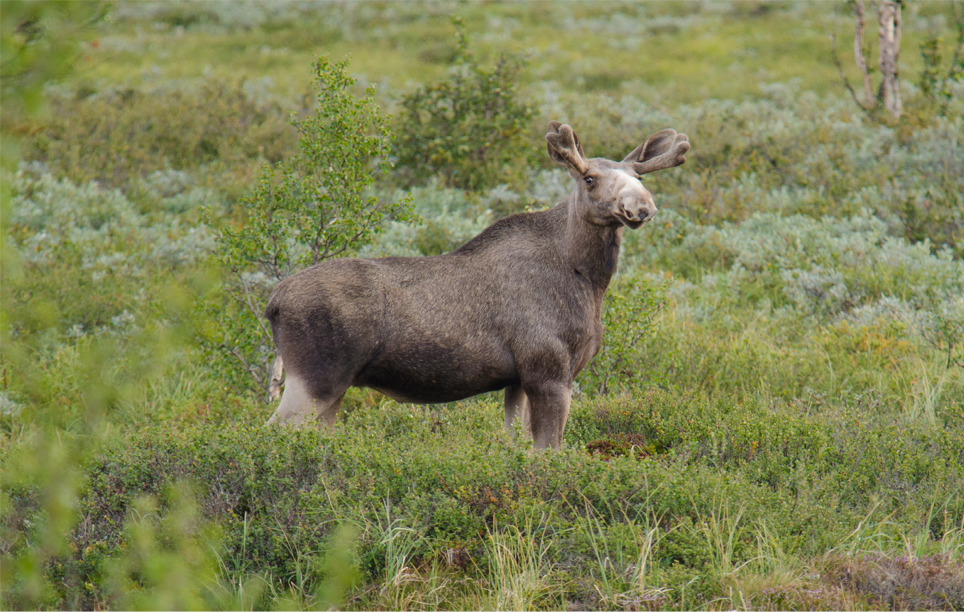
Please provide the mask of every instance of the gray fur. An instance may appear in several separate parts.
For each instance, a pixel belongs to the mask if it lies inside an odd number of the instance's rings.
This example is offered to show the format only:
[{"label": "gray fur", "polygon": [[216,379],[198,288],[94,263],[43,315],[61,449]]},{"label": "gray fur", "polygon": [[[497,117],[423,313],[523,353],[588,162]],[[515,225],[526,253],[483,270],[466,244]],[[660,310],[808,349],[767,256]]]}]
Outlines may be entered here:
[{"label": "gray fur", "polygon": [[686,136],[667,129],[656,133],[620,163],[600,158],[586,159],[571,126],[550,122],[546,139],[551,158],[568,168],[577,185],[559,205],[545,211],[517,214],[498,221],[456,251],[432,257],[331,260],[315,265],[277,284],[266,311],[287,379],[282,401],[268,423],[332,422],[348,386],[371,387],[401,401],[421,403],[449,402],[505,388],[505,426],[511,430],[517,417],[530,429],[537,448],[559,447],[568,415],[573,378],[600,349],[603,331],[600,317],[603,297],[615,270],[624,226],[636,229],[656,214],[652,196],[637,180],[639,174],[682,164],[689,146]]}]

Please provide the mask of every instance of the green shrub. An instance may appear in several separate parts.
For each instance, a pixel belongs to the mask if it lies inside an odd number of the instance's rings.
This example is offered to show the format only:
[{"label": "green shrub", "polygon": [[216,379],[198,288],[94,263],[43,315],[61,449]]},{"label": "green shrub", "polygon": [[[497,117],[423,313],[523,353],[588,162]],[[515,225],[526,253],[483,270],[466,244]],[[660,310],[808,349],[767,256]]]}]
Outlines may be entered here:
[{"label": "green shrub", "polygon": [[375,172],[386,172],[391,166],[388,155],[392,137],[387,121],[381,117],[373,99],[375,90],[368,88],[365,99],[356,99],[348,90],[355,80],[346,73],[347,61],[333,63],[320,57],[313,66],[319,104],[313,114],[303,119],[292,119],[299,136],[299,153],[272,166],[266,165],[252,193],[241,201],[246,218],[221,224],[217,236],[217,257],[225,272],[224,295],[229,300],[220,304],[216,329],[202,337],[202,342],[234,384],[261,390],[266,389],[272,350],[269,330],[262,314],[272,285],[301,268],[335,257],[351,254],[382,229],[382,222],[389,219],[410,220],[410,199],[389,200],[372,194]]},{"label": "green shrub", "polygon": [[962,320],[958,296],[964,289],[964,268],[948,249],[933,252],[927,244],[915,244],[888,236],[886,224],[872,217],[814,220],[807,217],[756,213],[740,225],[702,226],[666,210],[646,230],[627,236],[622,266],[672,271],[680,277],[667,283],[668,309],[653,323],[652,334],[643,337],[635,354],[640,380],[651,383],[737,392],[742,388],[764,389],[786,399],[797,398],[804,403],[816,393],[832,403],[851,393],[878,398],[879,410],[927,418],[953,419],[964,396],[964,371],[953,364],[960,360],[961,346],[952,336]]},{"label": "green shrub", "polygon": [[130,190],[141,180],[158,171],[185,171],[202,178],[205,167],[218,186],[232,192],[232,183],[249,181],[248,175],[264,160],[277,161],[293,148],[293,133],[285,123],[286,110],[276,101],[259,102],[247,93],[243,83],[233,83],[212,79],[200,79],[196,81],[166,82],[142,88],[121,87],[92,91],[81,89],[52,97],[49,119],[31,129],[35,132],[24,152],[24,159],[44,163],[49,172],[79,184],[97,181],[104,186]]},{"label": "green shrub", "polygon": [[525,63],[520,57],[503,54],[492,69],[485,69],[471,54],[461,21],[455,20],[457,35],[455,64],[446,78],[419,88],[402,98],[401,105],[404,110],[399,117],[396,128],[398,139],[395,150],[401,175],[411,184],[419,184],[438,176],[446,185],[471,190],[477,190],[505,183],[517,182],[522,174],[532,149],[528,130],[533,111],[519,97],[517,90],[518,75]]},{"label": "green shrub", "polygon": [[578,383],[582,391],[591,395],[603,395],[619,390],[634,389],[638,380],[637,352],[644,338],[652,335],[653,320],[665,304],[665,287],[656,287],[647,279],[639,276],[631,277],[620,275],[610,288],[604,300],[602,320],[605,331],[601,349],[581,374]]},{"label": "green shrub", "polygon": [[[23,171],[12,183],[14,198],[6,240],[10,255],[4,257],[5,264],[16,262],[17,273],[5,276],[3,298],[4,349],[0,362],[8,374],[1,389],[20,408],[2,413],[2,431],[16,431],[32,423],[88,432],[105,418],[126,422],[131,415],[158,416],[154,385],[172,373],[193,384],[205,377],[195,370],[186,376],[179,368],[189,368],[191,348],[184,343],[187,331],[182,324],[189,296],[174,275],[202,284],[213,241],[206,228],[197,224],[201,206],[219,206],[218,198],[210,191],[196,188],[158,199],[156,209],[143,210],[121,192],[91,184],[76,186],[67,180]],[[165,212],[172,208],[181,211],[177,216]],[[170,389],[179,386],[176,380],[170,381]]]},{"label": "green shrub", "polygon": [[[201,207],[219,208],[219,197],[211,191],[194,187],[167,197],[157,197],[155,209],[144,210],[120,191],[89,184],[78,186],[65,179],[56,179],[47,173],[35,178],[24,172],[14,183],[13,213],[10,219],[9,238],[18,255],[24,276],[7,286],[4,301],[18,312],[30,312],[30,303],[49,302],[59,316],[55,326],[61,333],[72,329],[74,335],[111,328],[115,319],[135,317],[145,312],[147,304],[160,298],[157,292],[166,291],[170,270],[192,270],[204,265],[214,244],[208,229],[198,223]],[[178,216],[158,212],[157,208],[178,210]]]},{"label": "green shrub", "polygon": [[[288,36],[299,34],[307,40],[312,39],[312,44],[304,44],[305,49],[316,49],[320,38],[307,36],[307,32],[317,35],[320,29],[328,30],[322,38],[326,43],[341,37],[342,32],[325,23],[319,23],[319,12],[328,19],[337,22],[340,13],[349,9],[336,5],[330,5],[323,8],[304,4],[295,0],[281,0],[267,4],[253,0],[241,0],[228,4],[199,4],[182,0],[173,0],[158,2],[120,2],[112,6],[111,17],[114,22],[122,24],[133,23],[150,27],[155,30],[167,30],[182,31],[201,30],[206,33],[248,33],[252,31],[272,33],[281,30]],[[286,44],[290,44],[290,39],[285,37]]]},{"label": "green shrub", "polygon": [[949,102],[953,99],[952,84],[964,82],[964,57],[961,53],[964,48],[964,18],[956,16],[955,24],[957,31],[956,46],[946,70],[943,64],[941,53],[942,41],[940,36],[933,34],[922,42],[918,48],[923,61],[923,69],[920,73],[918,81],[921,97],[928,102],[936,104],[941,113],[945,113]]},{"label": "green shrub", "polygon": [[[44,569],[49,607],[132,605],[132,597],[169,595],[160,571],[171,556],[183,553],[209,585],[205,606],[243,595],[238,585],[247,584],[247,605],[268,606],[288,591],[309,607],[336,573],[330,555],[359,570],[359,581],[344,591],[348,608],[368,608],[441,589],[449,606],[472,593],[465,585],[500,581],[550,597],[557,592],[591,607],[611,607],[618,597],[662,596],[663,607],[699,607],[723,595],[738,575],[769,575],[764,565],[779,562],[776,549],[806,560],[840,549],[856,531],[867,529],[881,553],[904,551],[905,542],[920,537],[919,554],[930,554],[952,544],[964,514],[960,496],[964,439],[957,428],[902,424],[889,418],[869,418],[863,406],[811,414],[773,398],[655,391],[575,404],[566,433],[567,450],[535,454],[501,432],[498,404],[488,400],[429,410],[387,402],[379,408],[353,411],[333,430],[265,428],[251,405],[241,405],[231,414],[184,417],[120,431],[74,465],[80,484],[65,544],[51,550]],[[3,564],[25,558],[47,517],[49,502],[27,477],[5,485],[4,539],[8,543]],[[625,433],[645,438],[656,451],[606,457],[586,451],[592,441],[618,438]],[[515,583],[507,566],[538,561],[541,580]],[[333,540],[345,525],[356,534],[352,544]],[[645,588],[638,587],[639,558],[646,549]],[[532,546],[504,548],[516,534]],[[14,467],[14,455],[6,454],[4,469]],[[178,500],[178,490],[194,501]]]},{"label": "green shrub", "polygon": [[[5,114],[4,137],[9,139],[9,122],[12,117],[35,115],[44,103],[42,92],[46,83],[70,73],[80,54],[80,41],[94,34],[94,27],[107,15],[107,6],[103,2],[43,4],[24,2],[9,2],[0,21],[2,58],[0,62],[0,71],[7,83],[0,95]],[[13,158],[5,148],[5,162]]]}]

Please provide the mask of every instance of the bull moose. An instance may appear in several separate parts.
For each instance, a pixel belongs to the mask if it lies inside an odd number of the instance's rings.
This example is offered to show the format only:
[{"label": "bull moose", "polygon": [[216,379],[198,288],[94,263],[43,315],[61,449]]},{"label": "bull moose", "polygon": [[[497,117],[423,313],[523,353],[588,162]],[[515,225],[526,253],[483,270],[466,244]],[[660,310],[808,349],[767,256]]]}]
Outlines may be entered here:
[{"label": "bull moose", "polygon": [[528,423],[536,449],[560,446],[568,417],[574,378],[600,348],[603,335],[601,312],[604,295],[616,270],[623,228],[637,229],[657,214],[652,195],[639,181],[641,175],[683,164],[690,146],[686,136],[668,128],[655,133],[620,161],[585,157],[580,141],[569,125],[550,121],[546,138],[550,158],[567,168],[576,184],[568,197],[550,209],[513,215],[497,221],[455,251],[437,256],[333,259],[314,265],[280,282],[272,292],[266,311],[278,352],[272,384],[274,397],[280,394],[282,367],[285,377],[283,396],[269,423],[333,422],[348,387],[370,387],[402,402],[440,404],[504,388],[506,429],[512,432],[518,416]]}]

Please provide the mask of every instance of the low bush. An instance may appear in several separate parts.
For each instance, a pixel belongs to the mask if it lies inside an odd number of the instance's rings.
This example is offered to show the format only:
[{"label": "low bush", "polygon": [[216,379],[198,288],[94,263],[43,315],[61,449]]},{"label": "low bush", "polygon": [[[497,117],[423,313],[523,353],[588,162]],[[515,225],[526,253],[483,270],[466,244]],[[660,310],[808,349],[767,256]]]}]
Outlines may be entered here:
[{"label": "low bush", "polygon": [[916,242],[928,240],[933,247],[947,246],[959,255],[964,222],[958,195],[964,191],[964,156],[959,137],[964,119],[963,95],[955,94],[945,112],[900,130],[870,122],[845,99],[802,92],[794,84],[763,85],[761,98],[750,100],[706,100],[697,106],[680,105],[671,111],[649,105],[635,97],[587,96],[583,94],[558,100],[545,114],[566,118],[581,136],[587,153],[619,160],[645,136],[662,127],[673,126],[688,134],[693,146],[685,171],[661,173],[647,177],[644,182],[656,196],[659,209],[670,209],[695,222],[711,226],[725,221],[740,222],[759,211],[790,215],[849,217],[868,211],[885,221],[890,232]]},{"label": "low bush", "polygon": [[884,609],[907,609],[952,610],[964,607],[964,568],[958,563],[942,554],[929,555],[919,559],[913,553],[894,558],[870,553],[856,558],[832,558],[825,561],[821,569],[826,583],[841,585],[844,590],[856,598],[864,599],[872,606]]},{"label": "low bush", "polygon": [[189,173],[196,181],[209,180],[235,197],[241,194],[235,184],[241,177],[244,189],[250,181],[253,170],[266,160],[277,161],[295,147],[294,133],[286,123],[287,109],[275,100],[260,101],[249,93],[243,84],[203,78],[195,81],[167,82],[139,87],[110,87],[97,91],[82,88],[51,96],[49,118],[30,129],[33,133],[24,150],[24,159],[43,163],[49,172],[78,184],[96,181],[103,186],[129,190],[156,172],[180,171]]},{"label": "low bush", "polygon": [[[90,183],[79,186],[66,179],[58,179],[49,174],[37,176],[25,171],[16,177],[9,237],[21,265],[21,277],[5,286],[4,299],[10,310],[25,313],[46,309],[57,313],[57,320],[50,325],[60,332],[76,335],[113,329],[144,314],[146,305],[159,299],[157,292],[167,285],[164,279],[170,270],[189,270],[205,263],[214,244],[210,231],[198,222],[202,207],[220,209],[220,195],[198,187],[180,188],[166,197],[156,197],[156,208],[144,209],[120,191]],[[15,325],[18,335],[30,332]],[[180,215],[164,214],[174,210]]]},{"label": "low bush", "polygon": [[[608,330],[599,352],[577,379],[580,391],[593,395],[601,395],[633,387],[639,373],[638,353],[646,338],[651,338],[654,332],[653,323],[658,313],[665,305],[665,285],[658,285],[651,279],[626,274],[618,276],[605,297],[602,316],[604,328]],[[647,370],[651,375],[656,373],[652,370]]]},{"label": "low bush", "polygon": [[401,104],[402,110],[396,125],[399,174],[408,184],[420,184],[432,177],[438,177],[448,186],[471,190],[493,187],[501,183],[516,183],[523,174],[529,154],[528,130],[533,111],[522,99],[518,91],[517,78],[525,62],[517,56],[502,55],[491,70],[483,67],[469,50],[466,36],[460,21],[456,20],[457,40],[454,64],[446,78],[419,88],[403,97]]},{"label": "low bush", "polygon": [[[132,586],[120,588],[108,579],[120,570],[110,568],[136,543],[136,524],[154,514],[159,537],[178,513],[186,511],[173,491],[189,485],[196,515],[181,527],[196,541],[203,529],[211,533],[214,570],[223,588],[257,579],[273,587],[295,583],[309,601],[331,575],[324,562],[339,526],[350,525],[357,538],[349,548],[362,582],[347,593],[349,608],[386,605],[406,589],[426,588],[442,574],[494,584],[507,554],[523,554],[525,549],[502,539],[519,530],[527,546],[552,541],[533,561],[542,567],[542,605],[579,601],[590,607],[609,607],[617,596],[656,596],[664,607],[702,605],[725,593],[727,577],[756,562],[762,545],[813,558],[836,549],[870,520],[882,551],[896,550],[924,529],[920,554],[932,554],[956,536],[964,511],[954,492],[964,486],[964,437],[956,428],[909,427],[884,419],[870,420],[858,409],[811,415],[775,400],[653,392],[575,405],[566,434],[567,451],[534,455],[501,432],[498,406],[489,400],[427,410],[388,402],[379,408],[353,411],[332,431],[263,429],[262,417],[240,406],[229,429],[217,418],[201,416],[164,422],[109,439],[82,463],[76,526],[71,530],[69,550],[56,554],[47,568],[51,606],[113,606],[130,587],[154,588],[144,573],[128,568]],[[46,509],[34,488],[15,484],[4,491],[17,510],[5,516],[9,560],[26,552]],[[646,441],[638,450],[605,457],[591,451],[607,440],[617,443],[627,435]],[[643,575],[647,589],[626,582],[625,571]],[[596,588],[573,577],[594,576]],[[647,567],[636,565],[645,549]]]},{"label": "low bush", "polygon": [[299,135],[298,153],[274,165],[265,165],[251,194],[241,200],[244,219],[218,225],[216,258],[224,273],[223,294],[227,301],[199,302],[217,324],[214,330],[199,337],[207,352],[235,387],[266,391],[273,347],[264,311],[273,285],[299,270],[335,257],[352,255],[390,220],[410,221],[410,198],[380,198],[372,192],[375,174],[387,172],[392,165],[387,158],[393,137],[374,100],[374,89],[369,87],[363,99],[358,99],[348,90],[356,81],[347,74],[347,61],[335,62],[319,57],[313,67],[318,106],[307,118],[291,120]]}]

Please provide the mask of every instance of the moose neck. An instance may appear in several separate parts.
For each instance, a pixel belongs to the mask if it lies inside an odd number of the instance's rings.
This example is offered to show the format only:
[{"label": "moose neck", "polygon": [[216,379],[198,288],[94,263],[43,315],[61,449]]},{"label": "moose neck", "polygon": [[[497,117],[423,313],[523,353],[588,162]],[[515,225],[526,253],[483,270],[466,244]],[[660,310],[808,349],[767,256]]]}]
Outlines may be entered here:
[{"label": "moose neck", "polygon": [[623,230],[623,225],[602,226],[589,222],[579,211],[580,207],[576,205],[577,193],[573,192],[563,204],[567,210],[563,252],[568,262],[575,272],[583,276],[591,282],[600,300],[603,296],[616,270]]}]

